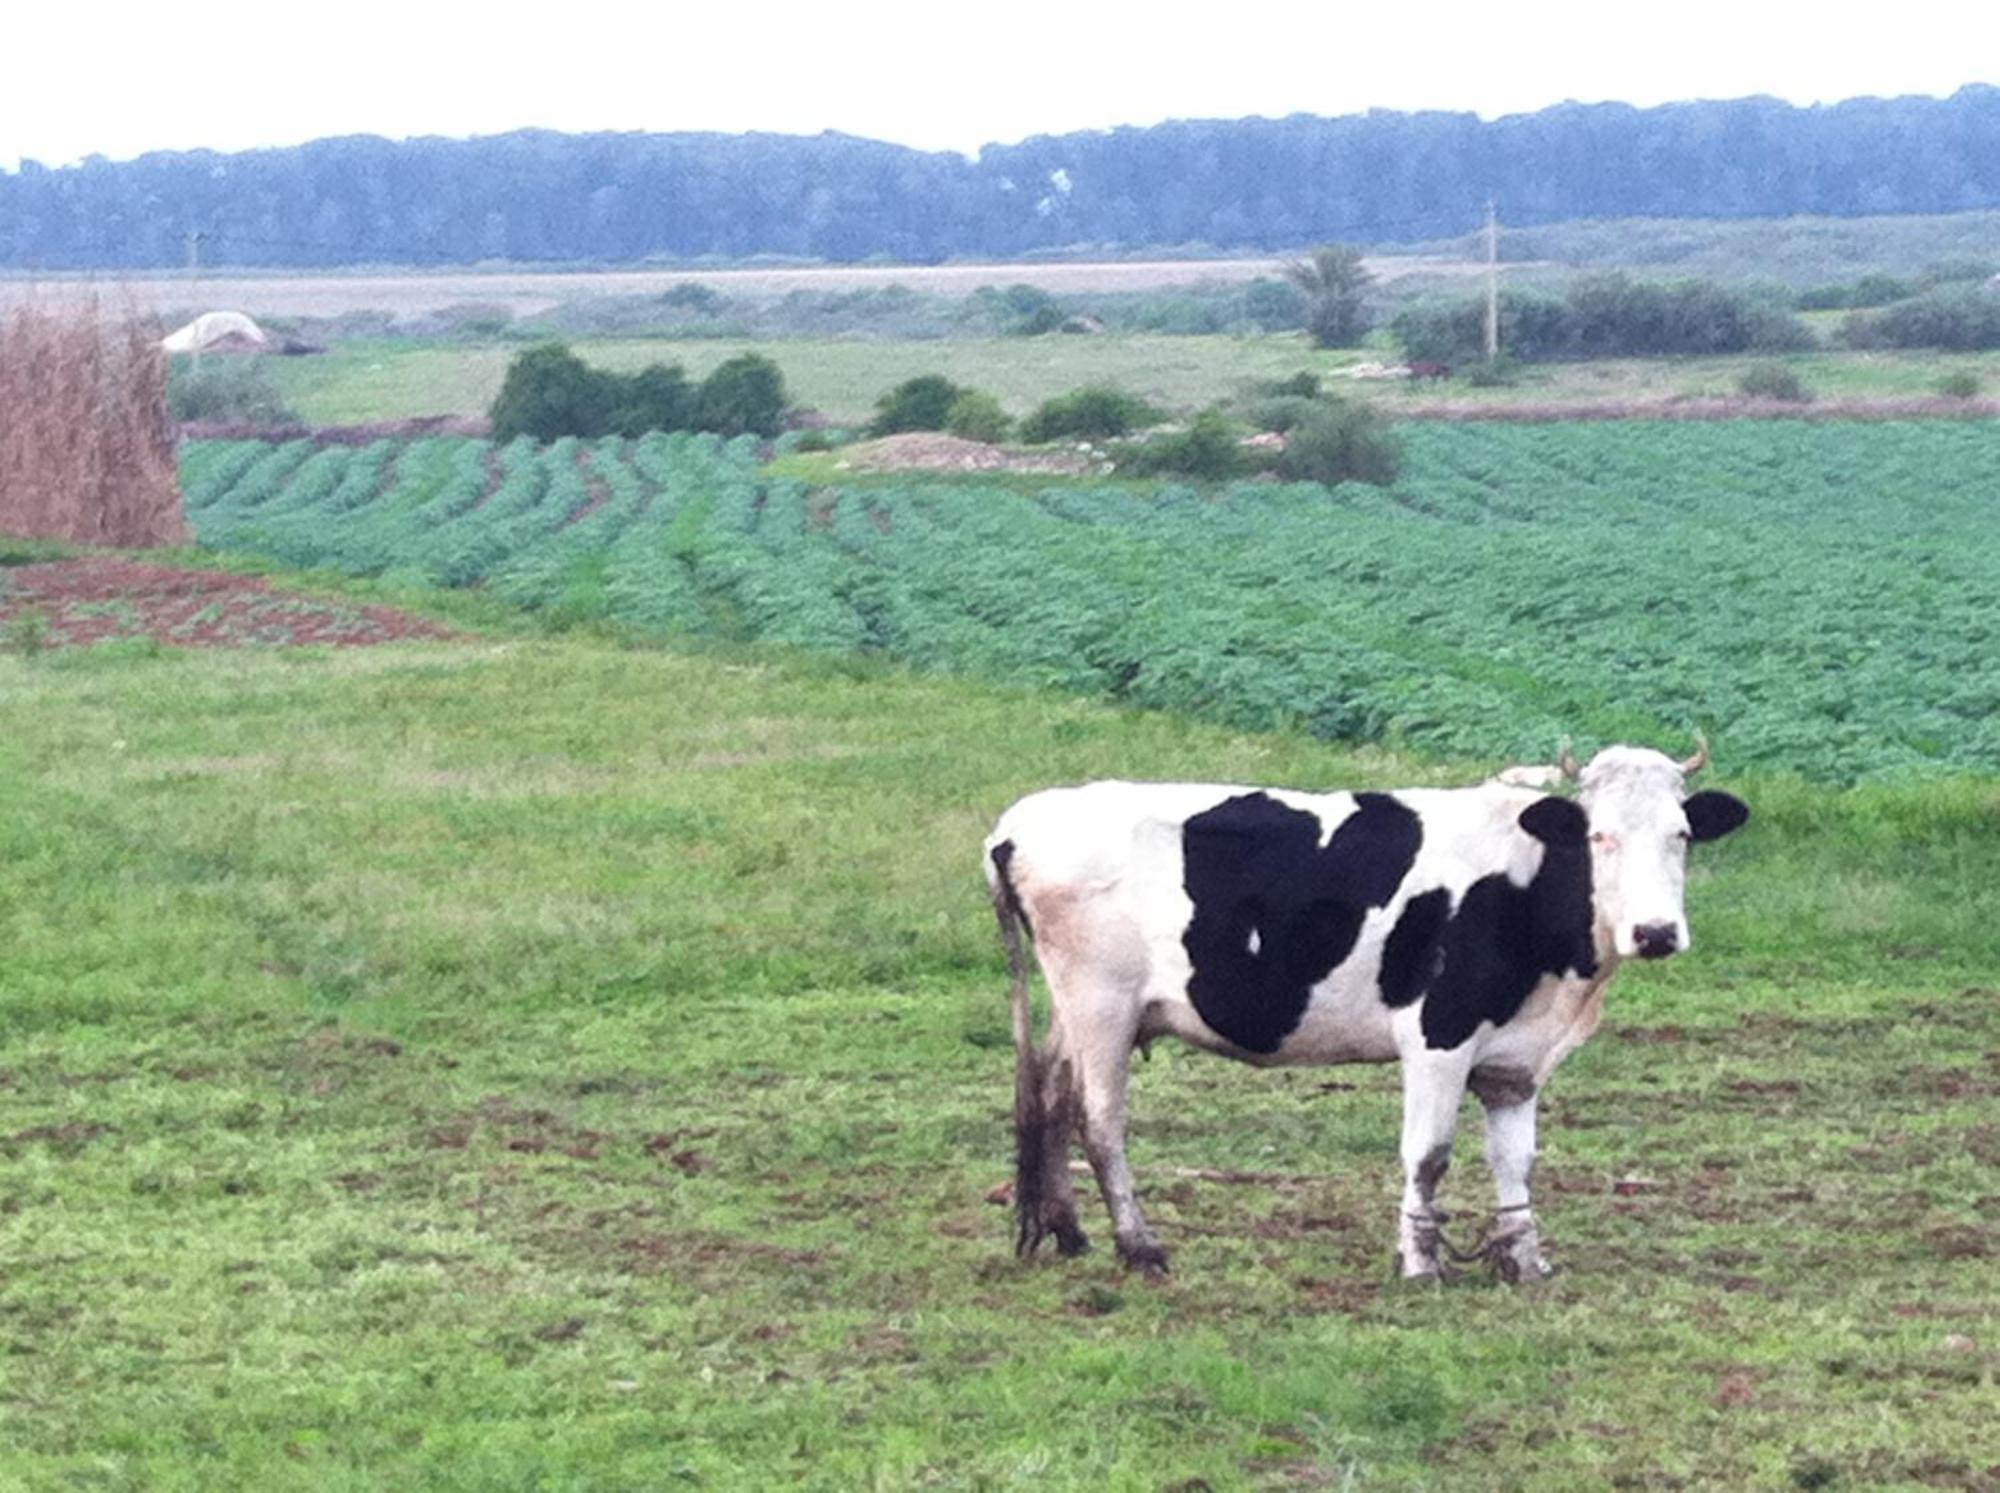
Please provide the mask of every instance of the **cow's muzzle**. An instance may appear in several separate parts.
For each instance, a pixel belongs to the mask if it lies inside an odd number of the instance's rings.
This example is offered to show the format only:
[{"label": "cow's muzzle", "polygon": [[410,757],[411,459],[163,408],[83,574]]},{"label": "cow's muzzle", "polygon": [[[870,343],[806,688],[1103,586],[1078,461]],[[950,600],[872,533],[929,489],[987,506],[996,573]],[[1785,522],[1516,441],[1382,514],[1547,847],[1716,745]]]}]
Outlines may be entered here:
[{"label": "cow's muzzle", "polygon": [[1670,956],[1678,952],[1680,945],[1677,927],[1673,923],[1637,924],[1632,931],[1634,948],[1639,957],[1646,959],[1658,959]]}]

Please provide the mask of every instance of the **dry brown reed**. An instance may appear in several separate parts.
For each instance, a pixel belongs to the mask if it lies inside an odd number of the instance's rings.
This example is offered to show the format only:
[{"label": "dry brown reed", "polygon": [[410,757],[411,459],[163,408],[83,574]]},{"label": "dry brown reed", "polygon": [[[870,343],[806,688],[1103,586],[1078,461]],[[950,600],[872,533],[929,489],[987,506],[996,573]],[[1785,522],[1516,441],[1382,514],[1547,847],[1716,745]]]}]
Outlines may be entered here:
[{"label": "dry brown reed", "polygon": [[178,544],[188,539],[167,402],[167,367],[157,324],[126,310],[114,316],[92,295],[52,302],[31,300],[0,315],[0,534],[133,549]]}]

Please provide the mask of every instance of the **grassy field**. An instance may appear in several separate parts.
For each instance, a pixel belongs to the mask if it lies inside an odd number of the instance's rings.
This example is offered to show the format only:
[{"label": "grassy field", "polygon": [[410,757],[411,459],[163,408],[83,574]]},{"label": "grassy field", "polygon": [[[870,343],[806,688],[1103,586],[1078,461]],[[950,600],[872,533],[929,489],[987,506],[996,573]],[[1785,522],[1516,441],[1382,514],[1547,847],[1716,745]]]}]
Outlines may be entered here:
[{"label": "grassy field", "polygon": [[[992,392],[1016,415],[1084,383],[1110,382],[1174,410],[1190,411],[1242,392],[1244,384],[1309,370],[1330,375],[1361,360],[1381,360],[1387,353],[1313,350],[1302,335],[1255,336],[1114,336],[968,339],[927,342],[804,340],[753,344],[781,366],[792,399],[844,424],[865,422],[880,395],[906,379],[931,372]],[[351,423],[439,414],[484,415],[520,343],[426,346],[403,343],[344,343],[322,355],[267,363],[286,400],[310,423]],[[1493,403],[1554,399],[1581,405],[1734,394],[1743,371],[1761,358],[1624,360],[1532,366],[1512,385],[1478,390],[1460,381],[1441,387],[1331,380],[1394,411],[1439,396]],[[1784,357],[1813,391],[1829,397],[1930,393],[1945,374],[1968,369],[2000,392],[2000,354],[1858,353],[1830,350]],[[749,345],[738,340],[632,339],[572,342],[588,360],[626,372],[656,361],[681,363],[696,378]]]},{"label": "grassy field", "polygon": [[[1465,779],[1495,764],[1416,764],[1075,702],[768,652],[679,653],[517,633],[353,652],[172,654],[133,644],[0,662],[0,1486],[11,1488],[1158,1487],[1983,1487],[2000,1475],[1993,1270],[1994,1054],[2000,1047],[2000,786],[1969,780],[1836,791],[1716,774],[1758,809],[1752,829],[1697,859],[1693,955],[1620,976],[1605,1029],[1554,1081],[1546,1107],[1540,1196],[1561,1278],[1542,1290],[1389,1285],[1397,1100],[1385,1069],[1259,1073],[1168,1050],[1136,1075],[1134,1163],[1178,1273],[1161,1287],[1126,1278],[1108,1257],[1016,1264],[1005,1214],[983,1199],[1008,1172],[1009,1051],[1002,975],[975,858],[990,818],[1024,788],[1105,774],[1353,784]],[[1468,1136],[1446,1192],[1471,1215],[1486,1191]],[[1250,1168],[1285,1180],[1232,1187],[1175,1176],[1190,1167]]]}]

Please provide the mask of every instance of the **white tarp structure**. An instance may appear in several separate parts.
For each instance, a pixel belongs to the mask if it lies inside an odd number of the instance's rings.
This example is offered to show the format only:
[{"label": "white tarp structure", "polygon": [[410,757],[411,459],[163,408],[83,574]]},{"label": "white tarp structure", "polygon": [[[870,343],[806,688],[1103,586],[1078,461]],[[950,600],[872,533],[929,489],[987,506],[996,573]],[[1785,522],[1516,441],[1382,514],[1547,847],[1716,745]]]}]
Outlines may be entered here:
[{"label": "white tarp structure", "polygon": [[218,311],[204,314],[165,338],[161,345],[169,353],[261,351],[271,347],[270,337],[248,316],[239,312]]}]

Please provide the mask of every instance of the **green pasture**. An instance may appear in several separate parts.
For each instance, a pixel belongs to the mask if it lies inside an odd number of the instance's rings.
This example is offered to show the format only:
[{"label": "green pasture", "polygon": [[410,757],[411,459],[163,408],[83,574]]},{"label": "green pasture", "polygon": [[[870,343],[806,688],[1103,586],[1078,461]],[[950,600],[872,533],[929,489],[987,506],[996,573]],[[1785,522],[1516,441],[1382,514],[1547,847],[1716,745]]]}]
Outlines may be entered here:
[{"label": "green pasture", "polygon": [[[680,363],[696,379],[749,346],[777,361],[792,399],[842,424],[864,423],[881,395],[908,378],[933,373],[994,393],[1017,416],[1055,395],[1089,383],[1112,383],[1175,411],[1191,411],[1242,393],[1246,385],[1308,370],[1329,376],[1329,383],[1397,410],[1441,397],[1490,403],[1554,400],[1586,406],[1639,399],[1731,396],[1746,368],[1767,358],[1633,359],[1525,366],[1511,385],[1480,389],[1461,381],[1421,386],[1340,379],[1337,370],[1364,361],[1394,360],[1393,348],[1320,352],[1298,333],[1243,337],[1122,335],[1019,337],[931,341],[827,340],[576,339],[570,343],[585,359],[623,372],[661,361]],[[338,343],[319,356],[269,360],[266,364],[289,404],[311,423],[340,424],[444,414],[485,415],[519,343],[432,344]],[[1822,398],[1931,394],[1945,374],[1966,369],[1985,379],[1989,394],[2000,394],[2000,354],[1860,353],[1831,349],[1781,358]]]},{"label": "green pasture", "polygon": [[[1195,1488],[1978,1487],[2000,1462],[1993,1396],[2000,1309],[1992,1289],[1995,1050],[2000,1048],[2000,786],[1973,778],[1839,790],[1712,770],[1758,811],[1746,832],[1697,856],[1691,955],[1620,974],[1604,1029],[1550,1087],[1538,1194],[1559,1278],[1543,1289],[1392,1287],[1396,1079],[1383,1068],[1260,1073],[1166,1049],[1136,1074],[1134,1164],[1178,1272],[1163,1286],[1126,1277],[1108,1255],[1017,1264],[991,1189],[1008,1175],[1010,1072],[1004,982],[976,857],[991,817],[1026,788],[1108,774],[1349,785],[1469,780],[1498,763],[1416,761],[768,648],[695,653],[532,634],[513,620],[452,643],[341,652],[184,654],[132,644],[0,660],[0,1487],[27,1489]],[[1474,1228],[1487,1193],[1470,1124],[1446,1198]],[[1258,1173],[1236,1186],[1189,1175],[1206,1167]]]}]

